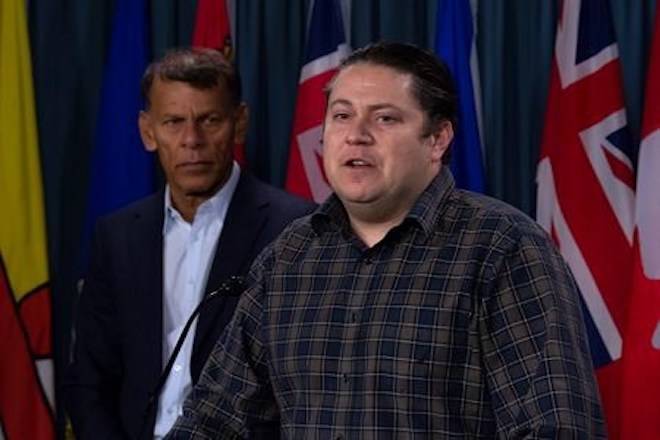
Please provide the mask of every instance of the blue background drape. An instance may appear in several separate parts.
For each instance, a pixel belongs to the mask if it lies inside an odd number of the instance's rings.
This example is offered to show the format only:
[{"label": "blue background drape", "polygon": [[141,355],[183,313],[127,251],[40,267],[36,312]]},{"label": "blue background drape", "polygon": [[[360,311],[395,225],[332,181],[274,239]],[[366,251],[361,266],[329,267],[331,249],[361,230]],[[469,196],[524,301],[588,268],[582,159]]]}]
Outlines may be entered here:
[{"label": "blue background drape", "polygon": [[[79,249],[89,181],[89,166],[97,120],[102,74],[107,55],[114,0],[30,0],[28,7],[40,144],[44,180],[54,307],[56,378],[60,378],[68,357],[77,281],[75,262]],[[534,179],[543,122],[558,8],[558,0],[487,0],[480,2],[477,20],[477,44],[480,64],[487,191],[533,215],[535,187]],[[243,79],[244,96],[251,108],[251,122],[247,147],[248,159],[255,174],[279,187],[284,183],[294,103],[306,32],[305,24],[311,4],[311,0],[236,0],[233,5],[236,60]],[[405,41],[433,49],[437,0],[343,0],[350,45],[355,48],[379,39]],[[610,0],[624,69],[624,89],[629,119],[634,135],[638,141],[647,57],[655,0]],[[191,41],[196,5],[194,0],[154,0],[149,3],[151,54],[160,55],[167,47],[188,45]]]}]

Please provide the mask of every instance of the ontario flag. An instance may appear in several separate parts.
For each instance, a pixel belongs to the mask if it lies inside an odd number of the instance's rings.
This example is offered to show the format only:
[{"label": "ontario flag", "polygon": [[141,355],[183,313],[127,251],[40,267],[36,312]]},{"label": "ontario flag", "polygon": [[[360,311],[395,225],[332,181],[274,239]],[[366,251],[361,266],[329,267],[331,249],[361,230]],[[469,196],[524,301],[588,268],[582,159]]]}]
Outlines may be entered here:
[{"label": "ontario flag", "polygon": [[341,60],[349,54],[349,48],[345,41],[342,19],[340,0],[315,0],[310,19],[303,66],[300,75],[290,150],[286,182],[286,187],[288,191],[318,202],[323,202],[331,192],[323,171],[322,160],[322,126],[325,110],[325,101],[324,88],[335,73]]},{"label": "ontario flag", "polygon": [[[197,6],[195,24],[193,33],[192,44],[195,47],[199,47],[212,48],[222,52],[229,61],[233,61],[233,49],[231,35],[231,29],[226,0],[199,0]],[[245,145],[241,143],[234,146],[234,158],[242,167],[247,165],[245,150]]]},{"label": "ontario flag", "polygon": [[55,438],[53,403],[53,363],[51,325],[51,295],[49,282],[42,184],[31,68],[31,61],[24,0],[1,0],[0,5],[0,134],[0,197],[3,211],[0,220],[0,438],[10,440]]},{"label": "ontario flag", "polygon": [[623,96],[619,54],[608,0],[567,0],[561,3],[541,155],[537,173],[538,192],[537,203],[537,220],[552,236],[569,265],[580,289],[584,316],[604,407],[610,438],[621,438],[621,389],[623,345],[630,293],[633,247],[635,182],[631,158],[632,141],[629,135]]},{"label": "ontario flag", "polygon": [[639,153],[636,193],[636,226],[632,290],[630,294],[623,348],[623,376],[621,402],[621,428],[622,438],[639,439],[660,439],[660,371],[660,8],[656,8],[655,25],[647,80],[645,106],[642,130],[642,140]]}]

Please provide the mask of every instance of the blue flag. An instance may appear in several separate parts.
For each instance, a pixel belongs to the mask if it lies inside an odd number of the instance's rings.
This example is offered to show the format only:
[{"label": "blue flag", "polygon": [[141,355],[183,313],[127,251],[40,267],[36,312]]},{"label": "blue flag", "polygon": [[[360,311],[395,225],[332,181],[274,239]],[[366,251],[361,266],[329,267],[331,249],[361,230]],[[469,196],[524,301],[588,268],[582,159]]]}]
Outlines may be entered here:
[{"label": "blue flag", "polygon": [[145,151],[139,134],[138,117],[143,106],[140,90],[140,81],[148,61],[147,5],[144,0],[116,0],[109,50],[104,71],[96,130],[95,144],[91,159],[89,193],[80,260],[83,269],[87,266],[90,240],[94,224],[99,217],[150,193],[154,188],[154,160],[151,154]]},{"label": "blue flag", "polygon": [[[452,149],[451,169],[454,175],[458,187],[479,192],[485,192],[485,181],[481,139],[479,130],[478,99],[477,93],[479,85],[476,65],[471,66],[472,51],[476,49],[473,16],[469,0],[443,0],[439,2],[436,23],[436,37],[435,42],[436,52],[447,64],[453,76],[458,91],[459,103],[458,124]],[[473,71],[477,79],[473,77]]]}]

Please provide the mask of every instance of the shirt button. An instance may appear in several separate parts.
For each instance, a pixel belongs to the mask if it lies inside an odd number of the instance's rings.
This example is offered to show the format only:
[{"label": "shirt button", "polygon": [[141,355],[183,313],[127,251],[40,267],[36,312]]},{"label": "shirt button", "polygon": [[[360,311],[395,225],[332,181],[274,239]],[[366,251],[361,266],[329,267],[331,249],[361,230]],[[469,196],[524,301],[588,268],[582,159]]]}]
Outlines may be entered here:
[{"label": "shirt button", "polygon": [[351,320],[354,324],[358,320],[357,313],[352,313],[351,316]]},{"label": "shirt button", "polygon": [[371,257],[367,256],[368,257],[364,257],[363,262],[366,265],[371,265],[373,263],[373,259]]},{"label": "shirt button", "polygon": [[175,364],[177,365],[174,365],[173,369],[175,373],[176,373],[180,372],[182,368],[181,365]]},{"label": "shirt button", "polygon": [[350,381],[349,375],[345,373],[343,374],[342,375],[343,380],[346,384],[347,383]]},{"label": "shirt button", "polygon": [[336,436],[335,435],[335,440],[343,440],[344,438],[345,437],[341,434],[340,434]]}]

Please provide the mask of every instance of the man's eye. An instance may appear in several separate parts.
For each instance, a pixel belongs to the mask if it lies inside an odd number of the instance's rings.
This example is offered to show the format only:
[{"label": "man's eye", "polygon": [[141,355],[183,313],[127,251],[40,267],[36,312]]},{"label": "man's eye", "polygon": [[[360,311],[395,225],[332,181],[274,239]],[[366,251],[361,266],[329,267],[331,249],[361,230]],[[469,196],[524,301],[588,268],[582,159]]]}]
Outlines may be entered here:
[{"label": "man's eye", "polygon": [[167,126],[173,126],[178,124],[183,120],[179,118],[170,118],[165,120],[164,120],[163,124]]},{"label": "man's eye", "polygon": [[335,113],[332,115],[332,119],[337,120],[345,120],[349,118],[349,114],[344,112],[337,112],[339,113]]},{"label": "man's eye", "polygon": [[212,116],[209,116],[205,118],[204,117],[203,123],[206,125],[214,125],[219,123],[220,121],[221,123],[221,118],[218,116],[214,116],[216,115]]},{"label": "man's eye", "polygon": [[376,117],[378,122],[387,124],[396,122],[398,119],[397,117],[390,115],[380,115]]}]

